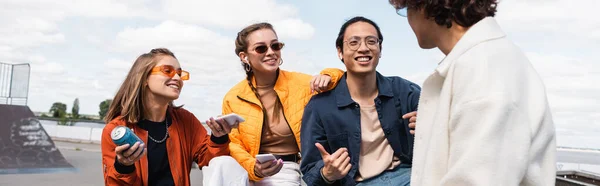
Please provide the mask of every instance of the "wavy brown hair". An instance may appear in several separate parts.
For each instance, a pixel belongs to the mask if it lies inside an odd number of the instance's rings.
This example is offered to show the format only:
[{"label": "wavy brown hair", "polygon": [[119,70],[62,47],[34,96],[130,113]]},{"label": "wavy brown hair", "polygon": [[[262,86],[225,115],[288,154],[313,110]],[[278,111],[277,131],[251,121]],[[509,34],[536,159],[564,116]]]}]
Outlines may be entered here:
[{"label": "wavy brown hair", "polygon": [[[268,29],[272,31],[276,34],[276,33],[273,27],[270,23],[263,22],[261,23],[256,23],[248,26],[241,30],[237,35],[235,42],[235,52],[238,57],[242,51],[248,54],[249,46],[248,36],[252,33],[256,31],[264,29]],[[246,77],[248,84],[255,95],[261,103],[260,104],[262,105],[261,96],[258,92],[252,81],[254,74],[252,68],[249,64],[242,61],[241,64],[246,72]],[[273,116],[275,120],[279,120],[279,114],[283,108],[281,101],[277,99],[274,106],[273,112]],[[269,119],[265,107],[261,105],[263,113],[263,118]],[[268,131],[270,131],[267,126]]]},{"label": "wavy brown hair", "polygon": [[[104,119],[107,124],[112,120],[120,116],[129,124],[138,122],[146,117],[147,113],[144,100],[146,96],[145,93],[148,88],[147,84],[147,80],[152,68],[157,64],[161,57],[170,56],[176,58],[174,54],[169,50],[165,48],[156,48],[147,53],[141,55],[137,58],[121,86],[117,92],[110,106],[106,116]],[[174,108],[180,108],[174,106],[173,102],[169,102],[169,107]]]},{"label": "wavy brown hair", "polygon": [[411,9],[424,9],[427,18],[433,18],[438,25],[447,27],[451,29],[453,20],[459,25],[465,27],[469,27],[486,17],[491,16],[495,16],[497,5],[497,0],[388,0],[396,9],[406,8]]}]

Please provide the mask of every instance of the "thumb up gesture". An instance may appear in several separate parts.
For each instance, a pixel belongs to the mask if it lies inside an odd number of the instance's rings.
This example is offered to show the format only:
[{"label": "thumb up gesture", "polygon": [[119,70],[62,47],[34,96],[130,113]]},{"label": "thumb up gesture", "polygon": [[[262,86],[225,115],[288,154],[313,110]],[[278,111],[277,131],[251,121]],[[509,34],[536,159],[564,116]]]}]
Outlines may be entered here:
[{"label": "thumb up gesture", "polygon": [[320,143],[316,143],[315,145],[319,150],[322,157],[323,163],[324,161],[324,166],[321,170],[322,175],[325,177],[326,181],[331,182],[341,179],[347,175],[350,170],[352,166],[350,163],[350,159],[347,148],[341,148],[336,151],[332,154],[329,154]]}]

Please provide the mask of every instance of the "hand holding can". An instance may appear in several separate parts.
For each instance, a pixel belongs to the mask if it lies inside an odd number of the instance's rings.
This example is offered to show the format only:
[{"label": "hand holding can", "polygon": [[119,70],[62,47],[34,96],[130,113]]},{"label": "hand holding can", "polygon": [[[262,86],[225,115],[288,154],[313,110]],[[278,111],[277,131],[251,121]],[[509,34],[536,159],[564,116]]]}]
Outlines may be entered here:
[{"label": "hand holding can", "polygon": [[141,139],[134,134],[132,130],[124,126],[119,126],[114,129],[111,133],[111,137],[113,141],[117,146],[115,149],[115,152],[117,156],[116,159],[120,164],[127,166],[133,165],[137,161],[146,154],[145,144]]},{"label": "hand holding can", "polygon": [[129,149],[129,144],[122,145],[115,148],[115,152],[117,156],[116,161],[123,165],[128,166],[132,165],[145,155],[146,155],[146,150],[143,143],[142,145],[140,142],[136,142],[135,145],[130,148]]}]

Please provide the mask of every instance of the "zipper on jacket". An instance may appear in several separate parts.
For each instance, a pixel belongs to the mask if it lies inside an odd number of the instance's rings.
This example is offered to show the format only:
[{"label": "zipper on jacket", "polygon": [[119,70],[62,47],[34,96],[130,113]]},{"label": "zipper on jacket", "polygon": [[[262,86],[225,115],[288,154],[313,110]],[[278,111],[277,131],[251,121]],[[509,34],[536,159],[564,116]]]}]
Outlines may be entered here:
[{"label": "zipper on jacket", "polygon": [[[294,133],[293,128],[292,130],[291,125],[287,119],[286,115],[285,117],[285,112],[283,108],[283,103],[281,101],[278,95],[277,98],[280,103],[282,103],[282,106],[281,111],[285,121],[286,121],[288,127],[292,133],[293,134],[293,138],[296,143],[297,145],[298,143],[298,142]],[[302,147],[298,146],[298,151],[299,149],[298,156],[300,153],[300,148]],[[300,127],[302,127],[301,125]]]},{"label": "zipper on jacket", "polygon": [[[180,169],[176,169],[175,172],[177,176],[178,174],[177,183],[179,183],[175,185],[185,185],[182,182],[182,177],[185,177],[180,173]],[[168,138],[167,137],[167,142],[169,143],[171,147],[175,147],[172,145],[174,145],[172,141]],[[173,175],[173,170],[171,170],[171,174],[173,178],[173,179],[175,183],[175,179]],[[175,163],[169,160],[169,163],[171,164]],[[169,156],[169,154],[166,155]],[[183,150],[182,148],[181,150]],[[194,163],[196,163],[195,161]],[[184,156],[185,158],[185,155]]]},{"label": "zipper on jacket", "polygon": [[[178,116],[172,115],[170,114],[172,113],[167,112],[168,116],[165,117],[166,121],[168,119],[170,119],[171,126],[167,126],[167,134],[168,136],[165,142],[164,142],[166,146],[171,146],[169,147],[175,148],[174,143],[173,145],[173,140],[169,139],[174,135],[169,134],[169,128],[173,128],[171,129],[174,130],[176,129],[171,127],[172,126],[176,123],[175,121]],[[176,182],[178,183],[174,185],[184,185],[182,180],[184,176],[181,174],[180,169],[171,170],[171,174],[174,183]],[[178,165],[177,162],[172,162],[170,158],[168,158],[169,163],[169,167],[172,165]],[[169,154],[167,148],[167,157],[171,157],[174,158],[178,156],[172,156],[176,154]],[[183,157],[187,156],[183,153],[183,149],[180,149],[181,154],[177,155],[183,155]],[[184,158],[180,157],[184,162],[186,162]],[[178,176],[177,180],[174,175]],[[173,132],[177,133],[177,130]],[[181,148],[181,147],[182,146],[178,147]]]},{"label": "zipper on jacket", "polygon": [[[147,170],[147,174],[148,174],[145,178],[147,179],[144,179],[143,170],[141,170],[139,171],[143,174],[139,176],[143,177],[142,178],[142,183],[149,183],[148,177],[149,175],[149,159],[147,158],[148,156],[146,155],[146,165],[145,169]],[[137,130],[141,130],[142,133],[145,133],[146,139],[144,143],[146,143],[145,145],[146,147],[145,147],[147,150],[147,145],[148,141],[149,132],[145,130],[139,129],[136,122],[133,127]],[[140,160],[138,160],[140,164],[140,166],[143,165],[141,158]],[[135,132],[134,133],[135,135]]]},{"label": "zipper on jacket", "polygon": [[262,122],[260,128],[260,137],[258,137],[258,142],[255,146],[257,145],[258,146],[257,153],[256,151],[257,155],[260,151],[260,146],[262,138],[262,131],[264,126],[265,116],[264,118],[265,113],[262,113],[263,111],[263,106],[259,104],[252,102],[243,98],[237,95],[238,99],[240,99],[251,104],[253,104],[259,107],[260,108],[260,112],[264,115],[263,116]]}]

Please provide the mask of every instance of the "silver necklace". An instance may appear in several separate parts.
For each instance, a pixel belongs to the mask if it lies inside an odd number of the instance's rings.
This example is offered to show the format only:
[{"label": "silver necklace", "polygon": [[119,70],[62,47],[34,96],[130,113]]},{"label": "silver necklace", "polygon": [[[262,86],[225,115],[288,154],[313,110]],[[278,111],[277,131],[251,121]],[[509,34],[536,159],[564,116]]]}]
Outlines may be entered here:
[{"label": "silver necklace", "polygon": [[150,134],[148,134],[148,137],[153,141],[158,144],[162,143],[167,139],[168,135],[168,127],[169,123],[168,122],[168,118],[166,118],[165,121],[165,128],[166,130],[164,138],[161,140],[160,141],[155,139],[150,136]]}]

